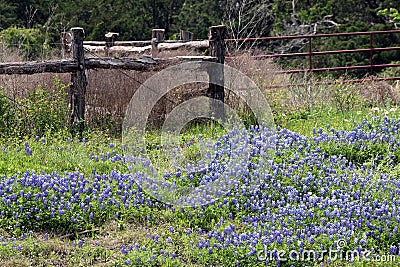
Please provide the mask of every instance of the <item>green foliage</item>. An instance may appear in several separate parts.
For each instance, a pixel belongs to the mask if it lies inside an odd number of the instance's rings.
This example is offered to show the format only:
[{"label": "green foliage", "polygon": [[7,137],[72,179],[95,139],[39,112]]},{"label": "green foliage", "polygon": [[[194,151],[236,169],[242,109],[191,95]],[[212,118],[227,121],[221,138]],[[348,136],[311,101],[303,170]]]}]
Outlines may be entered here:
[{"label": "green foliage", "polygon": [[87,123],[89,128],[93,130],[98,130],[102,132],[106,133],[112,136],[117,136],[121,134],[122,122],[123,121],[117,121],[113,118],[111,114],[96,114],[87,119]]},{"label": "green foliage", "polygon": [[377,14],[383,16],[390,17],[393,22],[396,23],[400,23],[400,15],[399,11],[395,8],[386,8],[382,10],[379,10]]},{"label": "green foliage", "polygon": [[[400,75],[400,67],[391,67],[393,68],[389,68],[385,69],[378,74],[379,77],[387,78],[390,77],[399,77]],[[400,61],[393,61],[392,64],[400,64]]]},{"label": "green foliage", "polygon": [[0,0],[0,31],[9,27],[10,27],[16,23],[17,19],[17,17],[15,13],[16,9],[16,5],[17,4],[12,1],[8,0]]},{"label": "green foliage", "polygon": [[221,24],[222,8],[217,1],[207,0],[198,1],[194,0],[186,0],[183,4],[179,14],[177,15],[176,20],[176,25],[173,26],[177,30],[181,29],[190,31],[195,33],[195,39],[207,39],[208,27]]},{"label": "green foliage", "polygon": [[0,32],[0,42],[4,42],[7,48],[17,51],[24,59],[28,60],[32,60],[40,57],[43,53],[45,37],[43,33],[39,29],[33,28],[26,28],[10,27]]},{"label": "green foliage", "polygon": [[332,101],[335,108],[341,112],[344,112],[356,109],[363,105],[362,101],[360,97],[359,87],[352,83],[347,83],[342,80],[338,80],[337,83],[333,84]]},{"label": "green foliage", "polygon": [[49,92],[49,90],[44,87],[39,87],[27,96],[28,97],[21,102],[23,106],[27,107],[24,111],[24,117],[28,133],[33,133],[37,135],[43,135],[45,131],[57,131],[63,129],[67,126],[66,121],[67,109],[65,85],[56,80],[54,84],[55,88],[53,92]]},{"label": "green foliage", "polygon": [[67,85],[62,84],[59,80],[55,79],[53,90],[47,89],[43,86],[39,86],[29,92],[26,98],[22,98],[12,99],[6,96],[6,94],[0,92],[0,109],[1,125],[6,127],[0,127],[0,137],[20,137],[36,135],[40,136],[48,132],[55,132],[66,129],[68,128],[67,114],[66,89]]},{"label": "green foliage", "polygon": [[[42,212],[39,217],[14,216],[13,210],[46,209],[43,202],[21,197],[19,203],[9,207],[3,201],[0,205],[5,214],[0,220],[0,231],[7,239],[0,248],[0,260],[6,262],[5,266],[21,266],[15,262],[24,259],[24,266],[64,264],[64,266],[91,265],[101,262],[107,265],[123,266],[127,259],[140,266],[149,266],[148,262],[152,261],[151,266],[233,266],[238,259],[245,266],[265,266],[265,262],[256,262],[254,258],[248,256],[249,251],[227,247],[219,249],[213,246],[219,242],[215,237],[207,237],[206,231],[214,229],[221,232],[230,225],[234,225],[239,233],[251,230],[253,226],[243,223],[244,216],[253,216],[258,212],[225,204],[222,200],[201,209],[184,208],[185,210],[143,206],[117,209],[111,205],[106,205],[101,210],[96,199],[90,199],[90,211],[95,214],[93,220],[83,214],[78,202],[72,203],[63,216],[57,216],[58,209],[52,217],[50,212]],[[15,174],[16,181],[22,177],[26,169],[37,172],[37,177],[41,177],[40,171],[61,173],[74,171],[84,174],[87,179],[93,179],[93,168],[98,174],[124,170],[122,162],[94,161],[94,155],[121,153],[122,149],[119,145],[111,148],[108,144],[111,140],[100,134],[88,135],[85,143],[66,139],[63,133],[49,135],[37,141],[33,138],[27,140],[33,152],[31,156],[26,155],[22,139],[18,142],[6,141],[0,160],[0,176],[4,173],[9,177]],[[328,142],[317,146],[328,155],[345,155],[357,166],[364,164],[378,164],[390,173],[390,167],[385,165],[386,158],[376,162],[372,157],[394,152],[394,147],[383,143],[367,143],[362,147],[355,145],[342,145],[335,142]],[[297,119],[298,125],[289,128],[299,133],[299,127],[331,124],[342,128],[353,129],[352,117],[345,117],[352,121],[346,125],[343,120],[347,112],[330,113],[324,112],[319,121],[303,120],[301,113]],[[287,177],[283,171],[277,177],[281,182],[282,186],[302,184],[301,180],[293,180],[293,175],[303,177],[308,171],[318,173],[317,169],[308,169],[310,165],[306,164]],[[183,143],[187,142],[191,133],[197,134],[201,127],[196,126],[184,130],[181,135]],[[397,243],[398,236],[388,237],[383,235],[383,240],[370,240],[386,246]],[[271,187],[267,193],[277,202],[281,197],[280,189]],[[209,253],[208,248],[197,247],[201,238],[209,240],[214,253]],[[149,150],[155,150],[158,140],[154,139],[157,134],[149,133],[150,141]],[[161,250],[176,254],[176,257],[165,257],[157,253],[155,260],[152,255]],[[318,239],[317,245],[329,246],[331,241],[326,237]],[[123,247],[130,245],[134,247],[137,242],[139,249],[134,248],[126,253],[121,251]],[[71,223],[70,218],[82,213],[80,223]],[[284,162],[290,159],[293,155],[283,155],[276,158]],[[36,232],[25,238],[17,238],[31,229]],[[356,120],[369,116],[369,110],[365,109]],[[295,231],[302,226],[283,221]],[[340,177],[343,173],[339,166],[332,177]],[[33,195],[41,193],[40,187],[29,189]],[[338,266],[353,266],[352,263],[337,261]],[[313,219],[305,218],[303,224],[308,225],[314,223]],[[241,195],[237,201],[244,203],[249,199]],[[301,150],[293,149],[290,153],[303,155]],[[318,194],[320,187],[316,186],[309,191]],[[340,184],[330,190],[339,190],[346,184]],[[380,126],[379,121],[373,121],[372,128]],[[370,266],[367,260],[364,265],[359,262],[354,266]],[[113,217],[116,211],[120,212],[120,218]],[[214,135],[210,127],[205,134]],[[257,251],[263,249],[262,244],[257,244]],[[12,187],[18,194],[22,188]],[[283,227],[277,219],[275,227]],[[395,156],[398,163],[400,152],[396,152]],[[271,206],[271,213],[280,208]],[[233,196],[228,196],[224,199],[230,202]],[[362,235],[368,229],[358,229]],[[13,227],[17,223],[25,228]],[[286,251],[289,247],[277,247]],[[9,242],[7,237],[16,237]],[[117,181],[113,181],[115,187],[117,191]],[[389,199],[385,194],[381,199]],[[220,134],[218,127],[216,135]],[[317,215],[324,216],[322,212]],[[203,232],[198,232],[199,227]],[[77,245],[80,240],[82,245]]]},{"label": "green foliage", "polygon": [[8,99],[5,95],[0,93],[0,119],[1,117],[0,124],[0,128],[2,133],[7,136],[11,134],[11,124],[13,120],[13,114],[11,108],[11,106]]}]

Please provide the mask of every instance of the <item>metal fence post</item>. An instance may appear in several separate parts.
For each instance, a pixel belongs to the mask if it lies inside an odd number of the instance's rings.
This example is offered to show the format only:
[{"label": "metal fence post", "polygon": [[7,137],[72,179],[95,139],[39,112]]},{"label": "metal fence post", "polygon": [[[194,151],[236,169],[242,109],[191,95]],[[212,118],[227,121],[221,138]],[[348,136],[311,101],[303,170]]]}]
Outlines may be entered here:
[{"label": "metal fence post", "polygon": [[369,34],[370,38],[370,74],[372,80],[373,70],[373,34],[371,33]]},{"label": "metal fence post", "polygon": [[313,81],[312,80],[313,72],[313,65],[312,58],[313,54],[312,53],[312,38],[310,35],[309,40],[309,82]]}]

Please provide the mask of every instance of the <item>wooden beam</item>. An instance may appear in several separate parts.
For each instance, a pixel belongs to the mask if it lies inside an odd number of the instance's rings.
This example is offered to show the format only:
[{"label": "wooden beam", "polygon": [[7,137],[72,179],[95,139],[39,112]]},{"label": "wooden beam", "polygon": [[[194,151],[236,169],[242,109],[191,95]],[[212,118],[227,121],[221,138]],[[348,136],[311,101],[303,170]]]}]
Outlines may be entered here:
[{"label": "wooden beam", "polygon": [[[114,46],[128,46],[141,47],[151,45],[151,40],[147,40],[149,41],[115,41],[113,45]],[[87,46],[105,46],[107,42],[103,41],[84,41],[84,45]]]},{"label": "wooden beam", "polygon": [[[209,52],[211,57],[216,57],[216,63],[219,63],[216,67],[209,70],[209,77],[210,81],[208,91],[207,93],[210,98],[221,101],[223,104],[225,95],[224,92],[224,70],[225,48],[225,43],[224,41],[226,33],[226,26],[222,25],[217,26],[213,26],[209,28]],[[225,114],[223,105],[215,101],[211,101],[210,104],[211,114],[210,115],[217,120],[222,119],[223,121]]]},{"label": "wooden beam", "polygon": [[[77,62],[71,59],[67,60],[60,60],[41,62],[20,62],[0,63],[0,75],[24,74],[28,75],[47,72],[54,73],[71,73],[79,70],[79,66]],[[85,58],[85,69],[94,69],[98,68],[103,69],[120,69],[141,71],[145,71],[149,69],[149,66],[157,64],[156,60],[137,59],[125,58],[118,59],[112,58]]]},{"label": "wooden beam", "polygon": [[206,56],[177,56],[173,58],[176,58],[180,60],[187,61],[205,61],[216,62],[217,60],[217,58],[216,57]]},{"label": "wooden beam", "polygon": [[115,40],[119,35],[119,33],[111,32],[107,32],[109,33],[105,34],[105,54],[108,58],[110,55],[110,47],[114,46]]},{"label": "wooden beam", "polygon": [[143,71],[148,70],[150,65],[154,65],[157,64],[156,61],[152,60],[152,61],[142,59],[120,58],[122,59],[110,58],[88,58],[85,60],[86,68],[89,69],[94,69],[98,68],[103,69],[121,69],[130,70]]},{"label": "wooden beam", "polygon": [[186,31],[184,30],[180,30],[180,40],[183,42],[193,41],[193,36],[194,36],[193,32]]},{"label": "wooden beam", "polygon": [[18,62],[4,63],[0,63],[0,74],[12,75],[13,74],[26,74],[30,75],[31,74],[47,72],[60,73],[66,73],[73,72],[78,70],[78,65],[76,61],[72,60],[56,60],[58,61],[34,62]]},{"label": "wooden beam", "polygon": [[84,54],[83,40],[85,36],[83,28],[76,27],[71,29],[72,35],[72,56],[73,60],[77,63],[78,67],[76,71],[71,74],[71,95],[70,102],[72,111],[71,114],[71,128],[70,128],[72,135],[79,133],[80,139],[84,130],[85,124],[85,101],[86,87],[88,82],[87,79],[87,73],[85,61]]}]

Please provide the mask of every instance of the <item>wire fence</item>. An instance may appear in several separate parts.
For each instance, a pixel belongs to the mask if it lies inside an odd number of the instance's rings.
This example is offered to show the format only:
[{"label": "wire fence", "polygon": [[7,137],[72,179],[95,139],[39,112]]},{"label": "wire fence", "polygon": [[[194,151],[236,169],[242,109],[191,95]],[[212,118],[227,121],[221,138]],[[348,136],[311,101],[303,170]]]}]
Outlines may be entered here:
[{"label": "wire fence", "polygon": [[62,59],[61,49],[62,45],[62,42],[57,42],[45,44],[27,43],[23,42],[19,43],[7,43],[0,40],[0,62],[15,62],[36,61],[57,60]]}]

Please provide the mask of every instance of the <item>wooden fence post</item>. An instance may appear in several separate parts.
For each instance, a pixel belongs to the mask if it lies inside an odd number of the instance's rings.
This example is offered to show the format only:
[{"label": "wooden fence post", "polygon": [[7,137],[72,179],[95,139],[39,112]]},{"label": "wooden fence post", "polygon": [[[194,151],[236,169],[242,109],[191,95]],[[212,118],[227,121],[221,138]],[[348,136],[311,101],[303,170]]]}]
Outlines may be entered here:
[{"label": "wooden fence post", "polygon": [[153,29],[152,32],[152,46],[151,53],[153,58],[157,57],[158,53],[158,47],[157,47],[159,42],[163,42],[165,39],[165,29]]},{"label": "wooden fence post", "polygon": [[119,33],[109,32],[105,35],[106,44],[105,42],[105,56],[107,57],[111,56],[110,55],[109,49],[113,46],[114,46],[115,40],[118,35],[119,37]]},{"label": "wooden fence post", "polygon": [[71,33],[69,32],[61,32],[61,56],[64,60],[64,58],[69,58],[71,54]]},{"label": "wooden fence post", "polygon": [[180,30],[180,39],[184,42],[193,41],[193,37],[194,35],[193,33],[188,31]]},{"label": "wooden fence post", "polygon": [[71,132],[74,136],[78,130],[80,137],[81,137],[85,126],[84,122],[85,116],[85,97],[87,82],[87,71],[85,67],[84,49],[83,44],[84,37],[84,32],[83,28],[75,27],[77,28],[71,28],[72,36],[72,55],[73,59],[79,67],[77,71],[71,74],[71,96],[70,103],[72,111],[71,118]]},{"label": "wooden fence post", "polygon": [[[226,34],[226,26],[222,25],[214,26],[209,28],[209,55],[215,57],[219,67],[210,69],[209,73],[209,77],[210,81],[208,91],[207,93],[210,98],[224,102],[224,86],[220,86],[224,84],[224,70],[225,48],[225,43],[224,39]],[[224,119],[224,109],[223,105],[219,104],[215,105],[215,101],[212,101],[210,107],[212,112],[211,116],[216,119]]]}]

